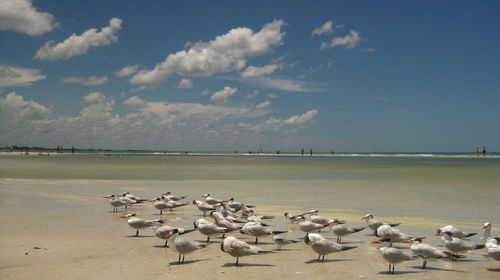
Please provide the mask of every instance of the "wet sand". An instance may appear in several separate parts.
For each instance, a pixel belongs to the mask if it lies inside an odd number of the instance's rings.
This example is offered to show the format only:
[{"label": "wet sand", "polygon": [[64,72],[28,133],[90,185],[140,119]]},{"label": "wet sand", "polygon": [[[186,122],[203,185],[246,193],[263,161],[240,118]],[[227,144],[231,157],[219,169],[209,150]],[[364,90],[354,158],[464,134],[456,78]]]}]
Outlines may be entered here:
[{"label": "wet sand", "polygon": [[[135,212],[138,216],[150,219],[160,218],[159,213],[151,204],[137,205],[127,212],[113,213],[107,201],[99,196],[127,190],[137,195],[150,198],[168,190],[178,194],[189,195],[189,201],[206,192],[201,181],[173,181],[147,182],[146,186],[127,181],[107,180],[82,180],[12,179],[0,178],[0,237],[0,279],[149,279],[278,279],[385,279],[397,277],[403,279],[498,279],[500,264],[485,257],[485,250],[469,251],[467,258],[455,263],[444,261],[429,262],[427,270],[420,269],[422,261],[416,260],[396,265],[396,275],[387,275],[388,264],[379,256],[376,245],[369,244],[373,237],[369,231],[365,230],[344,239],[345,243],[359,247],[349,251],[328,255],[323,264],[316,261],[317,255],[303,242],[287,246],[285,250],[269,254],[240,258],[240,266],[234,266],[235,259],[219,250],[221,239],[215,237],[208,247],[186,256],[186,264],[177,264],[177,254],[163,247],[164,241],[155,237],[151,228],[141,231],[140,237],[132,237],[136,233],[119,216],[124,213]],[[287,237],[299,240],[305,235],[295,225],[289,224],[282,216],[285,211],[296,213],[306,210],[298,205],[288,205],[285,196],[280,206],[256,202],[267,201],[258,194],[247,196],[235,187],[237,200],[257,205],[257,212],[277,216],[274,220],[265,220],[275,230],[288,230]],[[426,242],[435,245],[440,245],[439,237],[432,236],[436,228],[447,224],[444,220],[402,216],[380,216],[376,218],[393,222],[401,222],[400,231],[427,237]],[[161,216],[170,225],[191,228],[194,220],[202,216],[192,204]],[[347,219],[350,225],[360,226],[364,223],[359,219],[367,210],[337,209],[333,206],[318,208],[323,216]],[[222,194],[229,190],[227,185],[210,182],[214,196],[225,198]],[[454,225],[471,232],[479,232],[482,221]],[[276,246],[269,237],[259,238],[259,247],[266,250],[275,250]],[[202,242],[207,238],[195,232],[183,236],[187,239]],[[233,235],[251,243],[254,239],[237,233]],[[324,230],[323,236],[334,239],[334,234]],[[493,234],[498,233],[493,220]],[[479,236],[471,239],[478,242]]]}]

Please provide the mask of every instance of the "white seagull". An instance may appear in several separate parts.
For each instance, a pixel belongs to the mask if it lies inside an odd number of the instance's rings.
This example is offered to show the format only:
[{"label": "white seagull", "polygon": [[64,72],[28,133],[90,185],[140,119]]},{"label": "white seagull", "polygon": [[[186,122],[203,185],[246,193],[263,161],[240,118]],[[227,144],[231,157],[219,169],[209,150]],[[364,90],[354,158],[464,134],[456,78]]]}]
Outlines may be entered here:
[{"label": "white seagull", "polygon": [[373,230],[374,231],[374,235],[377,236],[377,230],[380,226],[384,225],[388,225],[392,227],[395,227],[401,224],[399,223],[392,223],[392,224],[375,220],[373,215],[371,214],[367,214],[361,218],[365,220],[369,228]]},{"label": "white seagull", "polygon": [[241,257],[260,254],[271,253],[271,251],[266,251],[259,248],[255,246],[250,245],[245,242],[234,237],[230,236],[225,238],[221,245],[221,250],[226,253],[236,258],[235,266],[239,264],[239,258]]},{"label": "white seagull", "polygon": [[478,233],[468,233],[463,231],[458,228],[453,226],[454,225],[448,225],[446,226],[441,228],[436,231],[436,236],[441,236],[441,233],[444,232],[449,232],[453,235],[451,236],[454,237],[462,239],[472,236],[476,235]]},{"label": "white seagull", "polygon": [[308,220],[306,220],[304,216],[301,216],[297,218],[300,222],[298,223],[299,227],[303,232],[308,233],[312,232],[319,231],[322,229],[331,225],[330,223],[320,224],[315,223]]},{"label": "white seagull", "polygon": [[203,214],[203,216],[206,216],[206,213],[209,212],[216,211],[216,208],[204,202],[197,200],[193,200],[192,203],[197,206],[198,210],[200,210]]},{"label": "white seagull", "polygon": [[337,236],[337,243],[341,243],[342,237],[347,236],[353,233],[355,233],[361,231],[366,228],[366,226],[362,227],[352,227],[342,224],[335,224],[330,227],[330,228],[333,233]]},{"label": "white seagull", "polygon": [[157,220],[145,220],[141,218],[136,217],[136,214],[132,213],[131,214],[123,215],[119,217],[127,219],[127,222],[129,226],[136,230],[136,237],[139,236],[139,230],[152,226]]},{"label": "white seagull", "polygon": [[423,264],[421,268],[425,270],[428,259],[429,260],[438,259],[451,259],[452,257],[451,253],[439,250],[439,249],[435,247],[425,243],[422,243],[422,239],[418,238],[412,238],[411,240],[411,244],[410,248],[413,253],[414,254],[422,258],[423,258]]},{"label": "white seagull", "polygon": [[258,238],[264,236],[268,236],[268,235],[285,233],[288,231],[275,231],[268,228],[265,228],[261,223],[255,222],[249,222],[245,224],[244,224],[241,230],[240,231],[241,233],[250,235],[254,237],[255,237],[255,244],[258,244]]},{"label": "white seagull", "polygon": [[462,252],[464,253],[470,250],[480,249],[485,247],[485,245],[484,244],[480,244],[470,243],[458,238],[454,237],[452,237],[452,233],[447,231],[441,233],[442,237],[441,239],[444,245],[448,250],[452,252],[452,260],[456,262],[458,257],[459,259],[458,253]]},{"label": "white seagull", "polygon": [[222,234],[223,234],[230,231],[229,230],[223,227],[221,227],[212,222],[206,220],[202,218],[200,218],[194,222],[194,228],[204,235],[208,237],[207,238],[206,242],[209,242],[211,236]]},{"label": "white seagull", "polygon": [[312,248],[312,250],[319,254],[318,261],[324,262],[325,255],[337,252],[339,252],[357,248],[357,246],[346,246],[329,240],[323,237],[319,234],[313,233],[306,233],[304,238],[304,242]]},{"label": "white seagull", "polygon": [[156,223],[153,226],[153,230],[156,236],[161,239],[166,241],[165,242],[164,247],[167,247],[167,243],[169,239],[167,236],[172,233],[174,229],[177,229],[180,235],[195,231],[197,229],[186,229],[175,227],[174,227],[167,225],[162,225],[163,221],[159,220],[161,221],[154,222]]},{"label": "white seagull", "polygon": [[[388,269],[389,274],[394,274],[395,265],[401,263],[405,261],[414,260],[415,256],[400,249],[384,246],[379,248],[379,250],[383,257],[388,263],[389,261],[389,271]],[[375,240],[370,243],[374,244],[378,244],[382,243],[378,240]]]},{"label": "white seagull", "polygon": [[[497,245],[492,245],[488,248],[487,253],[488,251],[488,256],[492,258],[497,261],[500,261],[500,245],[497,244],[500,244],[500,238],[498,237],[494,237],[493,239],[495,240]],[[499,269],[500,271],[500,268]]]},{"label": "white seagull", "polygon": [[207,194],[202,195],[201,197],[204,197],[206,203],[212,205],[217,205],[223,202],[221,201],[223,200],[217,199],[216,198],[209,196],[211,195],[207,193]]},{"label": "white seagull", "polygon": [[[179,236],[179,230],[175,228],[172,232],[167,235],[168,240],[169,239],[167,243],[169,248],[178,253],[179,254],[178,263],[184,263],[185,257],[185,255],[189,254],[193,252],[206,247],[206,245],[199,244],[191,242]],[[182,260],[181,262],[181,258],[182,256]]]}]

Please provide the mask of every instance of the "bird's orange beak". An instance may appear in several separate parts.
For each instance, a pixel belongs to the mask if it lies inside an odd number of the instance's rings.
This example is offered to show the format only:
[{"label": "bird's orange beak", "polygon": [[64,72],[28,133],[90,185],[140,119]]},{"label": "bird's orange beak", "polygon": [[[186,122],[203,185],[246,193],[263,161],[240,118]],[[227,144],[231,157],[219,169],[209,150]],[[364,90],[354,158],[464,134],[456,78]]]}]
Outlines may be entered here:
[{"label": "bird's orange beak", "polygon": [[166,238],[171,238],[173,236],[172,233],[170,233],[166,235]]},{"label": "bird's orange beak", "polygon": [[442,234],[438,232],[437,233],[436,231],[435,236],[442,236]]},{"label": "bird's orange beak", "polygon": [[150,225],[154,224],[154,222],[152,221],[146,221],[145,224]]},{"label": "bird's orange beak", "polygon": [[375,240],[371,241],[371,244],[380,244],[382,243],[378,240]]},{"label": "bird's orange beak", "polygon": [[367,219],[367,217],[362,217],[359,219],[364,220],[362,219]]},{"label": "bird's orange beak", "polygon": [[406,243],[407,244],[411,242],[408,240],[404,240],[400,242],[402,243]]},{"label": "bird's orange beak", "polygon": [[123,216],[118,216],[121,218],[127,218],[127,216],[121,215]]},{"label": "bird's orange beak", "polygon": [[481,229],[483,230],[488,228],[488,226],[483,226]]},{"label": "bird's orange beak", "polygon": [[383,236],[386,237],[390,237],[393,235],[389,233],[384,233]]}]

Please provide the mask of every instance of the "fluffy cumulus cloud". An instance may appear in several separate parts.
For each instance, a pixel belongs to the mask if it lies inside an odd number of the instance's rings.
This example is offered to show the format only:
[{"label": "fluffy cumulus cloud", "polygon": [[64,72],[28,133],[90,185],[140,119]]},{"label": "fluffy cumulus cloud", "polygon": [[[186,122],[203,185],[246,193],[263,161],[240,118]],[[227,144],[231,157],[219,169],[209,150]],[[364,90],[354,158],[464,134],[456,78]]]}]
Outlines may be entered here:
[{"label": "fluffy cumulus cloud", "polygon": [[0,87],[15,87],[30,86],[35,82],[46,78],[46,76],[41,74],[39,70],[27,68],[9,66],[0,64]]},{"label": "fluffy cumulus cloud", "polygon": [[108,77],[104,76],[99,77],[95,76],[91,76],[87,78],[77,77],[67,77],[62,79],[61,82],[66,83],[77,83],[84,86],[95,86],[103,84],[107,82],[108,81]]},{"label": "fluffy cumulus cloud", "polygon": [[255,77],[260,76],[272,74],[275,71],[283,69],[283,65],[281,64],[270,64],[262,67],[252,66],[247,67],[241,74],[242,77],[247,78]]},{"label": "fluffy cumulus cloud", "polygon": [[321,26],[317,28],[312,31],[311,36],[318,36],[331,33],[332,31],[333,33],[333,21],[327,21]]},{"label": "fluffy cumulus cloud", "polygon": [[54,16],[49,13],[41,12],[32,6],[32,0],[2,0],[0,3],[0,30],[9,30],[26,34],[32,36],[38,36],[54,29],[58,24],[54,22]]},{"label": "fluffy cumulus cloud", "polygon": [[146,104],[146,103],[147,102],[138,96],[133,96],[127,99],[127,100],[123,102],[123,105],[128,106],[142,106]]},{"label": "fluffy cumulus cloud", "polygon": [[223,104],[228,102],[229,98],[237,92],[237,88],[229,87],[230,86],[225,86],[224,89],[221,90],[216,92],[210,97],[210,101],[214,103],[216,103]]},{"label": "fluffy cumulus cloud", "polygon": [[186,79],[184,78],[180,80],[176,87],[182,89],[184,89],[193,88],[193,84],[191,80],[190,79]]},{"label": "fluffy cumulus cloud", "polygon": [[288,127],[295,131],[300,128],[301,129],[305,128],[307,125],[316,123],[314,122],[319,110],[313,109],[301,115],[292,116],[284,120],[272,117],[260,123],[256,124],[252,124],[241,122],[239,124],[240,127],[250,130],[262,133],[268,131],[277,131],[283,129],[284,127]]},{"label": "fluffy cumulus cloud", "polygon": [[79,56],[85,54],[90,48],[110,45],[118,40],[117,33],[121,28],[122,20],[118,18],[112,18],[109,23],[109,26],[102,28],[100,32],[97,29],[93,28],[86,31],[80,35],[72,34],[69,38],[62,42],[57,44],[53,41],[46,42],[36,53],[33,59],[42,60],[57,60],[68,59],[75,56]]},{"label": "fluffy cumulus cloud", "polygon": [[134,65],[132,66],[127,66],[115,72],[115,76],[120,78],[130,76],[139,71],[141,67],[140,65]]},{"label": "fluffy cumulus cloud", "polygon": [[322,50],[330,48],[334,48],[339,46],[343,46],[347,49],[351,49],[356,47],[361,40],[360,33],[353,30],[351,30],[349,34],[343,37],[337,37],[333,38],[330,42],[324,42],[320,45]]},{"label": "fluffy cumulus cloud", "polygon": [[167,56],[166,60],[158,64],[152,70],[143,70],[137,73],[130,79],[130,83],[135,84],[149,84],[154,85],[162,83],[169,75],[175,73],[182,76],[194,76],[205,77],[214,75],[216,73],[223,73],[242,69],[246,64],[247,59],[251,57],[261,56],[272,51],[273,47],[282,44],[282,40],[284,33],[281,28],[286,24],[281,20],[277,20],[266,24],[259,32],[255,32],[248,28],[242,27],[231,29],[226,34],[218,36],[215,39],[208,42],[199,42],[189,45],[189,49],[180,51]]},{"label": "fluffy cumulus cloud", "polygon": [[14,91],[8,93],[4,98],[0,98],[0,115],[4,121],[20,122],[31,120],[40,120],[48,118],[53,112],[47,107],[33,101],[26,101],[23,96],[19,95]]},{"label": "fluffy cumulus cloud", "polygon": [[265,88],[285,91],[298,92],[305,92],[322,91],[323,89],[319,87],[314,86],[309,83],[305,81],[299,80],[286,79],[265,77],[263,76],[257,76],[259,77],[247,78],[243,78],[245,79],[240,78],[235,80]]},{"label": "fluffy cumulus cloud", "polygon": [[118,114],[114,113],[115,101],[100,92],[91,92],[82,98],[83,107],[80,112],[72,116],[56,117],[48,107],[29,100],[13,91],[0,99],[0,128],[2,132],[2,142],[8,145],[54,146],[58,145],[94,148],[139,148],[158,149],[225,150],[229,147],[253,147],[265,137],[282,133],[286,135],[313,124],[318,110],[312,110],[304,114],[281,119],[271,117],[265,122],[253,122],[271,113],[267,110],[270,103],[264,102],[256,106],[245,107],[192,103],[151,102],[136,96],[131,97],[123,103],[128,111]]}]

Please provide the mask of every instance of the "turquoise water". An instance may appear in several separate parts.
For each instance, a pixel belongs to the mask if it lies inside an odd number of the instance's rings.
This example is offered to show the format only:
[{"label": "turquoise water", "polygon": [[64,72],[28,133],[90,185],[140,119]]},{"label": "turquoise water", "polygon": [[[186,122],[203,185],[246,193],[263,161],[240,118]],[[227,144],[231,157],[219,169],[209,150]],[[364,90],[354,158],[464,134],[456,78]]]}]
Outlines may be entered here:
[{"label": "turquoise water", "polygon": [[[0,185],[16,188],[16,180],[29,180],[31,188],[39,188],[49,192],[69,192],[75,196],[101,195],[129,190],[143,197],[154,197],[167,190],[195,197],[208,192],[217,197],[223,198],[234,197],[252,204],[265,205],[267,210],[277,214],[286,211],[320,209],[324,212],[356,216],[371,212],[377,216],[402,217],[434,223],[448,221],[473,226],[488,221],[500,221],[498,199],[500,192],[500,159],[493,157],[459,156],[403,156],[399,155],[369,156],[302,156],[292,155],[285,156],[213,155],[183,155],[140,153],[117,153],[110,155],[94,153],[42,156],[21,156],[17,154],[0,156]],[[60,188],[61,182],[65,183],[65,188]]]}]

